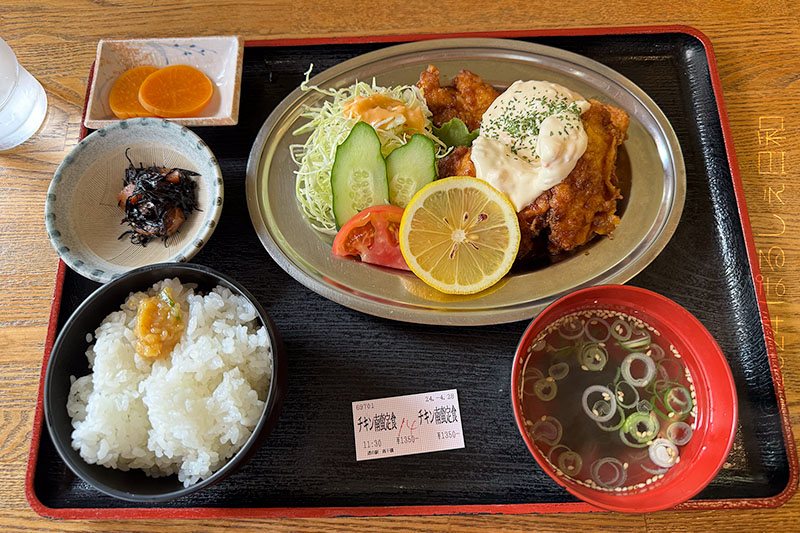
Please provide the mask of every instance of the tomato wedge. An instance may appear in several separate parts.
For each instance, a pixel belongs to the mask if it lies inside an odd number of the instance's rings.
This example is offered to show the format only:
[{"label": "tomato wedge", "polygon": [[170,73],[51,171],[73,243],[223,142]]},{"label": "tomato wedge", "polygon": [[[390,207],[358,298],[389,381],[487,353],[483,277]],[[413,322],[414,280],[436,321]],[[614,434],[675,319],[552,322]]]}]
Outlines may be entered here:
[{"label": "tomato wedge", "polygon": [[332,252],[334,256],[356,256],[365,262],[405,270],[409,270],[400,250],[398,235],[399,227],[403,212],[402,208],[391,205],[380,205],[366,208],[355,215],[341,227],[334,240]]}]

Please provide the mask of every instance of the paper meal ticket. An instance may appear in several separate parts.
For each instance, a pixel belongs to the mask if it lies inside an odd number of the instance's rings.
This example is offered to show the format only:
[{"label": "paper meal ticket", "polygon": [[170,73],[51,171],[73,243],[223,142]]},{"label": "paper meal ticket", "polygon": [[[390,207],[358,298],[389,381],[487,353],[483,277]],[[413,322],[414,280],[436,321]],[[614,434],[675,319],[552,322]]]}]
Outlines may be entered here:
[{"label": "paper meal ticket", "polygon": [[352,403],[354,431],[357,461],[463,448],[464,442],[457,391],[454,389],[441,391],[354,402]]}]

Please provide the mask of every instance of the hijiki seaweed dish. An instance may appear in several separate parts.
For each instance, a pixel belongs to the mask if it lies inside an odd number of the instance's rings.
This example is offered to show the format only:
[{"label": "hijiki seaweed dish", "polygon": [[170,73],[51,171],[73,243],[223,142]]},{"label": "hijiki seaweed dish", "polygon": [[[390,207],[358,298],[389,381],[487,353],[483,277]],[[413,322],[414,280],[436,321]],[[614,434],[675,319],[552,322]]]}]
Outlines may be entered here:
[{"label": "hijiki seaweed dish", "polygon": [[129,163],[123,182],[123,188],[117,198],[119,207],[126,212],[121,224],[127,223],[130,229],[121,234],[119,238],[129,236],[131,243],[144,246],[153,238],[161,238],[166,246],[167,238],[177,232],[185,220],[187,215],[198,209],[195,192],[198,184],[191,178],[201,175],[189,170],[156,166],[144,167],[141,161],[139,168],[135,167],[126,150],[125,155]]},{"label": "hijiki seaweed dish", "polygon": [[690,440],[696,424],[696,396],[690,372],[682,362],[681,354],[658,330],[638,318],[617,311],[592,309],[576,312],[558,319],[545,328],[529,346],[518,392],[521,401],[526,431],[543,456],[559,475],[592,489],[619,492],[645,488],[659,481],[680,461],[681,450]]}]

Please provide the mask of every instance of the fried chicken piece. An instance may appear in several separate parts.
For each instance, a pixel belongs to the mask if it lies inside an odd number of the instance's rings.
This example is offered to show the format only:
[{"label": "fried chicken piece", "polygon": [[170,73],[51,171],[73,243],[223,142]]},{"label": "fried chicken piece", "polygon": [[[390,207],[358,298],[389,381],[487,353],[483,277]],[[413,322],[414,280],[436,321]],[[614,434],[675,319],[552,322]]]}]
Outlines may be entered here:
[{"label": "fried chicken piece", "polygon": [[438,128],[453,118],[460,118],[471,132],[479,127],[483,115],[499,94],[492,86],[484,82],[481,77],[467,70],[461,70],[452,81],[453,86],[441,87],[439,71],[435,66],[429,65],[426,71],[422,72],[416,85],[422,92],[428,107],[433,114],[432,121]]},{"label": "fried chicken piece", "polygon": [[456,176],[476,176],[476,170],[471,158],[471,148],[464,146],[454,147],[452,152],[438,161],[438,174],[441,177]]},{"label": "fried chicken piece", "polygon": [[[544,230],[548,230],[548,251],[553,254],[572,250],[588,242],[596,235],[607,235],[615,229],[620,220],[616,213],[616,202],[621,197],[615,170],[618,146],[624,141],[629,123],[629,118],[626,111],[590,99],[591,106],[581,117],[588,139],[587,149],[570,174],[559,184],[544,192],[518,213],[521,231],[521,242],[518,257],[523,257],[532,250],[534,241]],[[439,176],[465,175],[476,176],[475,167],[471,160],[471,148],[461,147],[439,161]]]},{"label": "fried chicken piece", "polygon": [[[476,171],[471,159],[472,147],[456,147],[450,154],[439,160],[438,165],[439,172],[438,179],[458,175],[476,177]],[[459,170],[463,173],[458,174],[457,170]]]},{"label": "fried chicken piece", "polygon": [[[548,227],[548,216],[550,209],[550,189],[539,195],[533,202],[529,204],[517,213],[521,236],[518,254],[518,258],[523,258],[534,251],[534,244],[538,239],[543,231]],[[544,248],[544,245],[540,244],[541,250],[536,250],[545,256],[549,250]]]},{"label": "fried chicken piece", "polygon": [[608,235],[619,225],[619,218],[616,214],[616,203],[621,197],[615,170],[618,147],[625,139],[630,117],[622,110],[590,99],[591,107],[581,116],[588,138],[587,149],[565,180],[550,189],[548,220],[549,234],[549,249],[551,253],[571,250],[586,243],[596,235]]}]

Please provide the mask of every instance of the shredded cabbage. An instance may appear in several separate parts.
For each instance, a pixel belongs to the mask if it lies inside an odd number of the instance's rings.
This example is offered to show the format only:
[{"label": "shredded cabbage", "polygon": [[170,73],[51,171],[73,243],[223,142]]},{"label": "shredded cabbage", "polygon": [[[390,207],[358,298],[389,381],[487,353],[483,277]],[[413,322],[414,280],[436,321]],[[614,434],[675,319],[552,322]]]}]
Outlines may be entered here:
[{"label": "shredded cabbage", "polygon": [[[331,172],[337,148],[347,137],[358,120],[344,115],[344,104],[356,96],[367,97],[374,94],[382,94],[402,102],[410,109],[421,109],[425,120],[425,132],[438,146],[439,157],[447,153],[447,147],[431,133],[430,112],[419,88],[412,85],[385,87],[377,86],[373,77],[372,84],[358,81],[353,85],[342,89],[323,89],[308,84],[313,63],[305,74],[305,79],[299,87],[304,91],[315,91],[331,98],[318,107],[308,106],[302,116],[310,121],[294,131],[294,135],[310,134],[305,143],[290,145],[291,157],[299,167],[296,171],[296,196],[299,206],[314,228],[325,233],[336,234],[337,228],[332,207]],[[406,143],[416,131],[408,129],[402,116],[376,128],[381,144],[384,157],[396,148]]]}]

